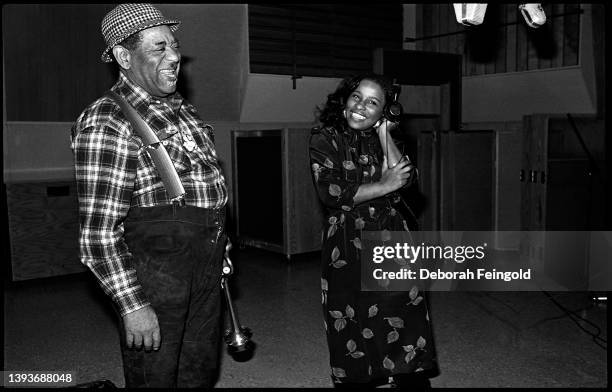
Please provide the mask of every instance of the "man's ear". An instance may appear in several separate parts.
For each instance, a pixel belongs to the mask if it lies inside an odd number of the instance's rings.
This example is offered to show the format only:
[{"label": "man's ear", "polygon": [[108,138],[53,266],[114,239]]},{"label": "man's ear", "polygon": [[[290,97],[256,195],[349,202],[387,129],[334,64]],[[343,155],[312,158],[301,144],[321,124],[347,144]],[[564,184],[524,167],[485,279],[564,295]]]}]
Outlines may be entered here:
[{"label": "man's ear", "polygon": [[113,54],[116,60],[120,67],[126,70],[130,69],[131,63],[131,55],[128,49],[119,45],[115,45],[112,49]]}]

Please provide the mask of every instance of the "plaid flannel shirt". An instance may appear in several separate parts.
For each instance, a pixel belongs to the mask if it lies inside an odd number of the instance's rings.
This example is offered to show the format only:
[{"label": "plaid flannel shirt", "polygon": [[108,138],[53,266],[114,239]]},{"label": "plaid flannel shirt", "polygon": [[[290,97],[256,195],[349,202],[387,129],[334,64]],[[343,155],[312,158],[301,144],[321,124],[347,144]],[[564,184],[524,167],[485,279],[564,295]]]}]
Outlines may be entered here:
[{"label": "plaid flannel shirt", "polygon": [[[123,222],[130,208],[171,204],[159,176],[139,137],[135,135],[130,124],[115,102],[103,96],[87,107],[73,125],[71,136],[76,176],[79,205],[80,227],[79,241],[81,262],[91,269],[105,291],[118,306],[122,316],[149,304],[139,283],[131,260],[132,256],[124,240]],[[185,204],[205,208],[221,208],[227,203],[227,191],[224,178],[216,157],[213,129],[200,119],[194,107],[176,93],[164,104],[133,83],[120,73],[119,80],[111,89],[127,100],[153,129],[166,149],[178,173],[186,192]],[[189,152],[182,144],[191,138],[197,146]]]}]

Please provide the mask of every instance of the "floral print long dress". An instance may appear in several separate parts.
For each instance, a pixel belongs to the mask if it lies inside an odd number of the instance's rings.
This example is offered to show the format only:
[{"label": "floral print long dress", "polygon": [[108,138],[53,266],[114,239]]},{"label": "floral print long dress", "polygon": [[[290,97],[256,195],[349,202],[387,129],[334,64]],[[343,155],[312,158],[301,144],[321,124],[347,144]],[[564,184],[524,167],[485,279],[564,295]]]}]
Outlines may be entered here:
[{"label": "floral print long dress", "polygon": [[309,149],[313,180],[326,214],[323,234],[321,287],[325,326],[329,350],[332,379],[336,382],[366,382],[398,374],[404,374],[435,369],[435,353],[424,293],[415,286],[410,290],[398,291],[361,291],[360,262],[361,236],[363,231],[399,231],[408,230],[405,219],[395,207],[396,195],[389,195],[354,205],[353,198],[360,184],[375,182],[380,179],[383,159],[379,138],[375,132],[351,131],[342,133],[330,127],[317,127],[312,130]]}]

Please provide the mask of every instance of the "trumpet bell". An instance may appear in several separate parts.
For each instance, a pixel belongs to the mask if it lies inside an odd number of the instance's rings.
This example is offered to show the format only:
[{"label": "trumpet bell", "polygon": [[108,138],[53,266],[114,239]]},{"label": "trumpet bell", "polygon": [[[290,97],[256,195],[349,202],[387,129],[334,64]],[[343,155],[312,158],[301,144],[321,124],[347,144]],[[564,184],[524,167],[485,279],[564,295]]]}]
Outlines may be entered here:
[{"label": "trumpet bell", "polygon": [[252,343],[250,340],[252,333],[249,328],[242,326],[239,333],[237,333],[231,329],[226,330],[225,335],[225,341],[228,346],[228,348],[235,352],[240,352],[248,350],[251,347]]},{"label": "trumpet bell", "polygon": [[239,329],[239,333],[232,329],[226,330],[224,337],[228,352],[236,361],[248,361],[253,355],[255,347],[254,342],[250,340],[252,333],[250,329],[244,326]]}]

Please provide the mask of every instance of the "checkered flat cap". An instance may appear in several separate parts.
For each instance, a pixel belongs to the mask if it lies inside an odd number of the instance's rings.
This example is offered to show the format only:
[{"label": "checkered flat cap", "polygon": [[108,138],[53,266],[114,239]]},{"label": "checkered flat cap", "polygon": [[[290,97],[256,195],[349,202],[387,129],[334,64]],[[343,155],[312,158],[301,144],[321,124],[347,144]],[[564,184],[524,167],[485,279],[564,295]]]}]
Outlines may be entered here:
[{"label": "checkered flat cap", "polygon": [[110,11],[103,19],[101,25],[101,31],[107,47],[102,53],[101,58],[103,62],[113,62],[110,53],[113,47],[131,35],[142,30],[152,27],[162,25],[168,25],[172,32],[177,30],[181,21],[165,18],[159,10],[150,4],[121,4]]}]

